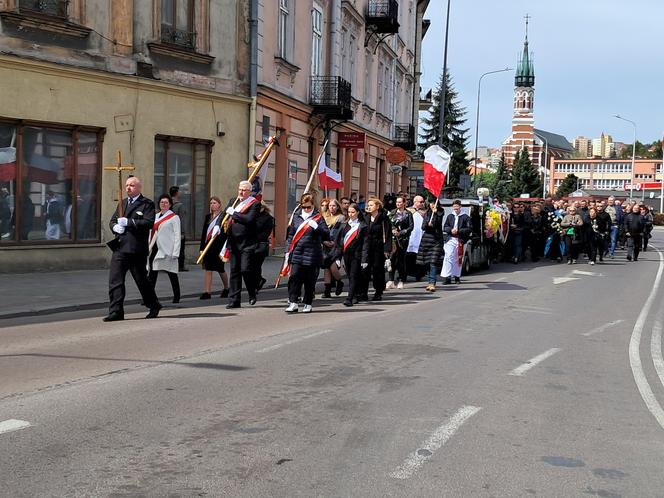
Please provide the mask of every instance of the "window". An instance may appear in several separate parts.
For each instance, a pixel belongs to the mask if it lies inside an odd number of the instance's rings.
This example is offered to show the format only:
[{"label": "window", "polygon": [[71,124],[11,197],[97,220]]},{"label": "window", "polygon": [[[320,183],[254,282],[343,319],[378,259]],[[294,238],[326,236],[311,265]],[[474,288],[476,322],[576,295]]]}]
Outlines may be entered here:
[{"label": "window", "polygon": [[384,89],[386,82],[384,81],[385,71],[384,72],[385,65],[381,60],[379,63],[377,78],[377,111],[381,113],[383,112]]},{"label": "window", "polygon": [[99,200],[100,166],[102,130],[52,124],[22,124],[0,121],[0,244],[33,243],[95,242],[100,240],[100,219]]},{"label": "window", "polygon": [[315,3],[312,10],[312,45],[311,68],[311,75],[315,76],[322,75],[323,51],[323,15],[322,8]]},{"label": "window", "polygon": [[371,97],[372,81],[371,76],[372,70],[373,58],[372,54],[370,50],[365,50],[365,68],[364,91],[364,102],[370,105],[371,101]]},{"label": "window", "polygon": [[342,27],[341,32],[340,48],[341,66],[341,76],[348,81],[350,69],[349,64],[348,42],[349,36],[348,30],[344,27]]},{"label": "window", "polygon": [[277,56],[287,60],[289,55],[289,42],[290,20],[290,0],[279,0],[278,25],[277,54]]},{"label": "window", "polygon": [[178,186],[186,215],[181,219],[187,239],[197,239],[203,228],[203,221],[208,209],[210,178],[210,162],[212,141],[169,137],[156,137],[155,144],[154,182],[155,189],[154,198],[169,191],[171,186]]},{"label": "window", "polygon": [[196,36],[194,26],[194,0],[161,0],[161,42],[184,46],[194,49],[196,45]]},{"label": "window", "polygon": [[348,75],[345,79],[350,83],[352,88],[356,87],[355,86],[355,78],[356,58],[357,46],[356,41],[356,37],[351,34],[349,37],[348,46],[349,71]]}]

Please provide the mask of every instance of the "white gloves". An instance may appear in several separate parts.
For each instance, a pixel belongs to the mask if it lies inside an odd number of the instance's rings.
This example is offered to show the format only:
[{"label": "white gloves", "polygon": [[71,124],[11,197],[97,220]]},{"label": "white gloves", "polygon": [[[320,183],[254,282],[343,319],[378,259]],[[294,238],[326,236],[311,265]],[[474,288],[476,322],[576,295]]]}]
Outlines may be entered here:
[{"label": "white gloves", "polygon": [[117,219],[117,224],[121,226],[122,227],[126,227],[128,222],[128,220],[126,217],[122,217]]},{"label": "white gloves", "polygon": [[368,263],[361,263],[361,267],[362,269],[366,269],[368,267]]},{"label": "white gloves", "polygon": [[[123,234],[125,231],[125,227],[118,224],[115,224],[112,229],[115,233],[119,234]],[[126,218],[125,219],[126,221]]]},{"label": "white gloves", "polygon": [[309,220],[308,223],[309,226],[314,230],[318,228],[318,226],[317,222],[313,220]]},{"label": "white gloves", "polygon": [[234,214],[235,210],[233,207],[229,207],[226,209],[226,213],[231,216]]},{"label": "white gloves", "polygon": [[221,231],[220,226],[216,225],[213,228],[211,235],[213,238],[219,235]]}]

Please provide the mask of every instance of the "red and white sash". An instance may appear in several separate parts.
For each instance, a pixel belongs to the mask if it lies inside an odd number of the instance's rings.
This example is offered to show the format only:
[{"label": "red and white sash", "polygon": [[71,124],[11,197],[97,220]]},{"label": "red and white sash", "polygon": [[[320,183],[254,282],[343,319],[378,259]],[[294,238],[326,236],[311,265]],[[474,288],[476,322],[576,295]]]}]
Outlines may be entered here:
[{"label": "red and white sash", "polygon": [[156,234],[161,224],[173,218],[176,214],[169,210],[163,216],[159,218],[154,222],[153,227],[150,232],[149,242],[151,242]]},{"label": "red and white sash", "polygon": [[322,219],[321,213],[316,215],[305,220],[298,226],[289,246],[288,251],[285,255],[284,262],[281,269],[280,274],[281,277],[285,277],[289,275],[291,268],[289,255],[290,255],[299,241],[304,235],[310,227],[308,222],[313,221],[317,223]]},{"label": "red and white sash", "polygon": [[211,239],[213,230],[216,225],[217,227],[217,222],[221,214],[220,212],[215,218],[211,220],[208,226],[206,234],[206,242],[207,242]]},{"label": "red and white sash", "polygon": [[[247,209],[258,201],[255,197],[249,196],[235,207],[234,211],[238,213],[244,213]],[[219,256],[223,262],[228,262],[230,259],[230,247],[228,247],[228,238],[224,244],[220,252]],[[232,217],[228,225],[233,223]]]},{"label": "red and white sash", "polygon": [[360,225],[359,223],[354,226],[344,235],[343,246],[343,252],[345,252],[347,248],[357,237],[359,233]]}]

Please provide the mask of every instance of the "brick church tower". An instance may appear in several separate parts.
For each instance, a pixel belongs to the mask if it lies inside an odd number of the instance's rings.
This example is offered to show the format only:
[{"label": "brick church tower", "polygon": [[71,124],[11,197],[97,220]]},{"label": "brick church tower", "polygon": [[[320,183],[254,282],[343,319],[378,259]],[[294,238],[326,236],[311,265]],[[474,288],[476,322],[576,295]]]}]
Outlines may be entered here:
[{"label": "brick church tower", "polygon": [[534,103],[534,87],[535,79],[533,54],[529,52],[528,35],[528,26],[529,16],[526,16],[526,32],[523,51],[519,58],[515,76],[515,82],[512,125],[512,134],[502,143],[502,150],[505,156],[506,164],[511,165],[517,152],[527,146],[532,164],[539,168],[540,160],[540,150],[541,146],[535,138],[534,117],[533,113]]}]

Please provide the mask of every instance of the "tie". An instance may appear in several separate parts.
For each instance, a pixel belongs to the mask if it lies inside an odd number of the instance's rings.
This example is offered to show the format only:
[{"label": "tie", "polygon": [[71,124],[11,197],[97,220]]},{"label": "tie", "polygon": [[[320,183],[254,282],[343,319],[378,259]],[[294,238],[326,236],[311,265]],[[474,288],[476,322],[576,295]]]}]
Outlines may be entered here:
[{"label": "tie", "polygon": [[132,205],[134,201],[134,200],[133,198],[129,198],[129,205]]}]

